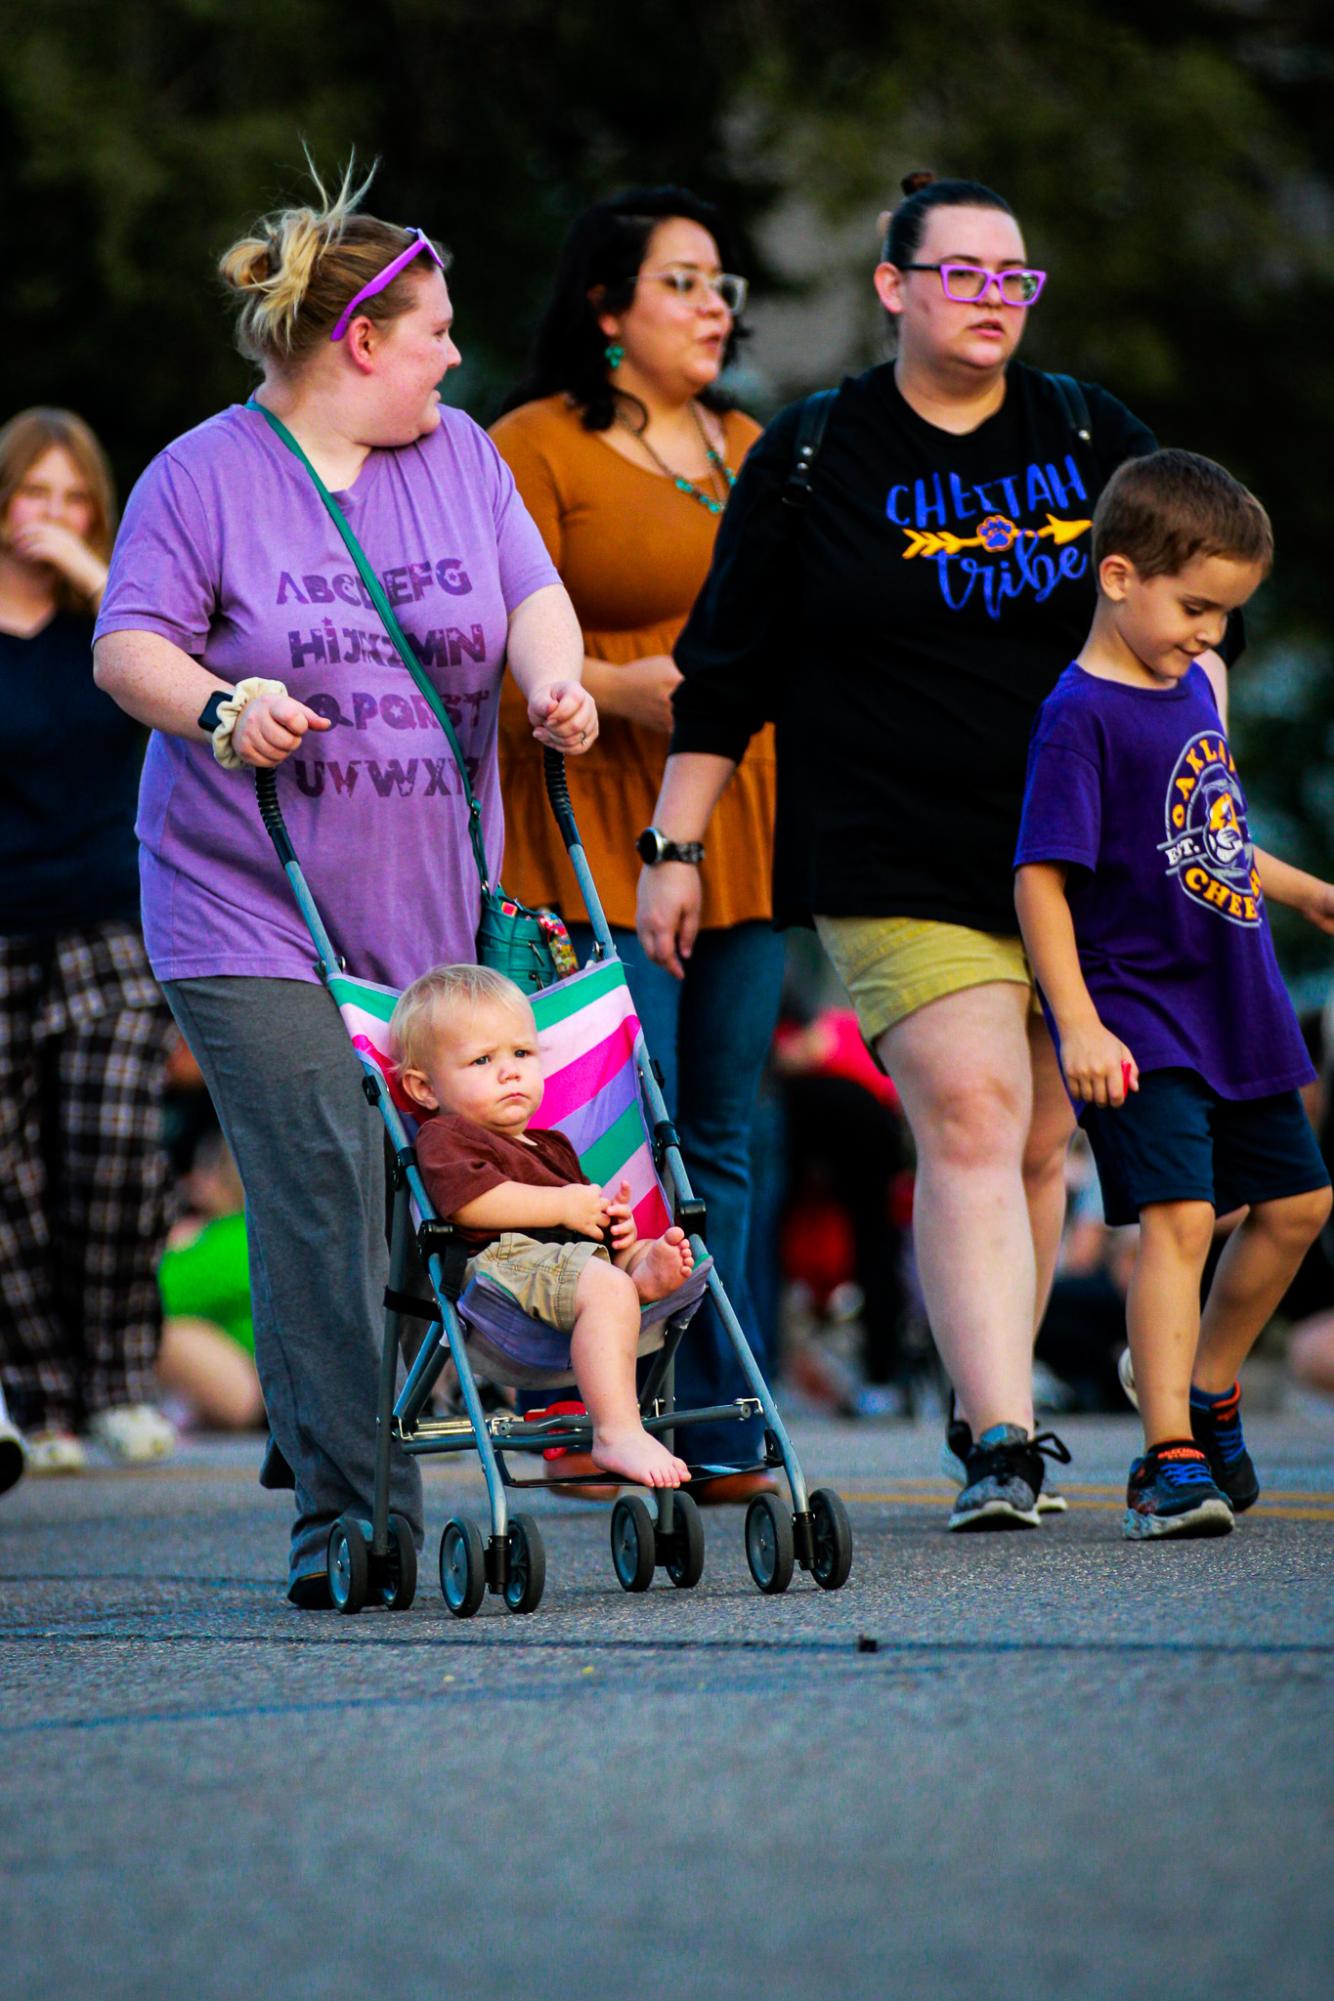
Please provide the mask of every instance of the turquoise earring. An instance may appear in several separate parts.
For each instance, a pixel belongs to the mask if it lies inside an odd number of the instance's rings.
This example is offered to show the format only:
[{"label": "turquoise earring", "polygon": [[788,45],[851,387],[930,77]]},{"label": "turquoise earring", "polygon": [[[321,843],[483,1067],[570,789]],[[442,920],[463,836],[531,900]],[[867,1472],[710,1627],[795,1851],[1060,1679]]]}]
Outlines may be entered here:
[{"label": "turquoise earring", "polygon": [[623,345],[613,340],[607,344],[604,350],[604,357],[610,371],[615,372],[624,360],[625,352]]}]

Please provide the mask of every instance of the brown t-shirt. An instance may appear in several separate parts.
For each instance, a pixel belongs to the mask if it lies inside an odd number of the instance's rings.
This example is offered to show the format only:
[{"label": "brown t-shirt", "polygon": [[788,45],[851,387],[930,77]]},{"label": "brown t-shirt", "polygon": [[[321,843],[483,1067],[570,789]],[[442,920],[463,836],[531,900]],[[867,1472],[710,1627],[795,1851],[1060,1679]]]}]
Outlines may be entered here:
[{"label": "brown t-shirt", "polygon": [[[524,405],[500,419],[491,432],[574,603],[588,656],[621,666],[652,655],[670,654],[709,568],[719,519],[650,466],[632,463],[587,429],[564,396],[557,395]],[[612,925],[633,929],[639,866],[633,842],[652,819],[670,738],[621,718],[604,715],[593,750],[566,761],[573,808],[606,914]],[[770,916],[775,774],[772,728],[765,726],[755,737],[712,818],[702,872],[703,924],[713,929]],[[528,904],[555,904],[568,920],[587,917],[544,788],[542,759],[517,688],[507,676],[502,692],[499,744],[506,828],[504,886]],[[760,432],[752,418],[730,411],[723,417],[725,462],[735,472]]]},{"label": "brown t-shirt", "polygon": [[[427,1191],[440,1216],[447,1219],[480,1195],[509,1181],[541,1189],[587,1182],[572,1144],[559,1131],[533,1130],[524,1138],[497,1133],[462,1115],[440,1112],[423,1123],[416,1142],[417,1159]],[[496,1241],[503,1232],[461,1229],[459,1234],[468,1245],[479,1250]],[[579,1241],[580,1232],[539,1228],[523,1232],[544,1241]]]}]

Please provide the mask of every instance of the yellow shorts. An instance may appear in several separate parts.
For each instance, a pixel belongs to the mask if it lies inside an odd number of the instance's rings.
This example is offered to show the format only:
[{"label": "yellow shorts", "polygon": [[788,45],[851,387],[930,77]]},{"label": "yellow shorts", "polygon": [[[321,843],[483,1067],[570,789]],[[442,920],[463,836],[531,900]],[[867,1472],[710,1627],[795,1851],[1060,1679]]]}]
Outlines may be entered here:
[{"label": "yellow shorts", "polygon": [[819,939],[852,1000],[862,1035],[868,1044],[931,1001],[974,987],[997,982],[1023,985],[1033,992],[1033,976],[1019,935],[994,934],[950,923],[897,917],[815,917]]},{"label": "yellow shorts", "polygon": [[589,1261],[598,1256],[610,1262],[606,1247],[591,1240],[551,1244],[543,1243],[518,1232],[506,1232],[469,1262],[465,1272],[469,1282],[480,1270],[505,1291],[525,1314],[564,1334],[571,1334],[575,1320],[575,1295],[579,1280]]}]

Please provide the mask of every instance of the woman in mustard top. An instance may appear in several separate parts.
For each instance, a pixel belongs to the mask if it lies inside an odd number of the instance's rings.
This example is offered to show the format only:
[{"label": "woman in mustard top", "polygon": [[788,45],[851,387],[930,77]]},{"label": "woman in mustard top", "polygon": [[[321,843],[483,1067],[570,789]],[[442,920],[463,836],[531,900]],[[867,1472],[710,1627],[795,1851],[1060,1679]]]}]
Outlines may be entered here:
[{"label": "woman in mustard top", "polygon": [[[771,735],[760,737],[721,803],[706,856],[699,856],[703,912],[682,982],[645,959],[634,932],[639,863],[678,858],[650,826],[672,727],[673,645],[709,567],[718,521],[758,425],[722,404],[714,385],[735,343],[746,283],[722,269],[728,245],[718,212],[680,188],[629,191],[588,210],[571,228],[537,338],[534,368],[492,433],[574,602],[584,634],[584,681],[599,705],[600,741],[568,774],[580,831],[697,1189],[709,1206],[708,1240],[744,1329],[765,1364],[745,1277],[750,1196],[748,1139],[758,1080],[776,1020],[784,950],[769,922],[775,767]],[[587,917],[545,796],[541,760],[517,708],[501,705],[501,760],[507,831],[506,886],[528,903],[555,905],[577,928]],[[698,1315],[678,1361],[678,1395],[693,1404],[729,1401],[746,1390],[711,1307]],[[753,1463],[761,1447],[758,1427],[732,1425],[695,1428],[690,1448],[701,1463]],[[755,1474],[699,1487],[699,1499],[746,1498],[763,1479]]]}]

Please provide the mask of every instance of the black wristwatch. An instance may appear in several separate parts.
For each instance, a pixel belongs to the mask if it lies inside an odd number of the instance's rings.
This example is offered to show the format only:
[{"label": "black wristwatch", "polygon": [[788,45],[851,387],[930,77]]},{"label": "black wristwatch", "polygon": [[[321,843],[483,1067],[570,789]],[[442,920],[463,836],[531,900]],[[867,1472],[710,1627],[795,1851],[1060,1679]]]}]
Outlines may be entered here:
[{"label": "black wristwatch", "polygon": [[222,704],[229,699],[234,691],[229,689],[217,689],[207,700],[197,720],[197,726],[211,738],[222,720],[219,712]]},{"label": "black wristwatch", "polygon": [[698,865],[704,860],[705,846],[699,842],[672,842],[656,826],[650,826],[639,835],[635,844],[637,854],[646,865],[652,867],[668,861]]}]

